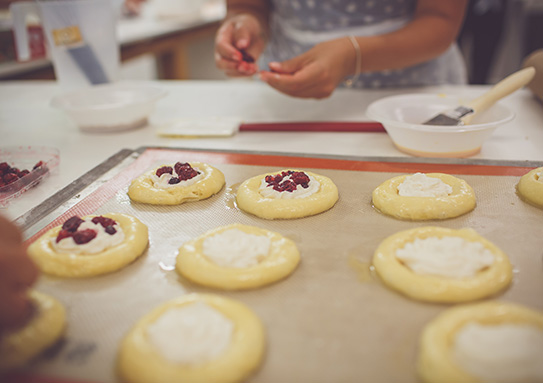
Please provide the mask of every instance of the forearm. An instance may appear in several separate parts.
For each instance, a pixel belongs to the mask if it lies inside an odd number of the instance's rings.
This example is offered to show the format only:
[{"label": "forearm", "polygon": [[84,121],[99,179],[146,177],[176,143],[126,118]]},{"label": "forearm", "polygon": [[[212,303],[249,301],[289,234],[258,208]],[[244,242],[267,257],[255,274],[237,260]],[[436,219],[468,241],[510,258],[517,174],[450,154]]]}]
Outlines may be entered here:
[{"label": "forearm", "polygon": [[446,51],[455,40],[462,24],[466,0],[455,0],[449,1],[441,0],[440,10],[434,8],[435,3],[428,6],[425,1],[420,1],[415,17],[412,21],[404,27],[394,32],[377,36],[357,37],[362,56],[362,60],[360,70],[364,72],[391,69],[398,69],[418,64],[434,58]]},{"label": "forearm", "polygon": [[263,29],[266,33],[269,29],[269,17],[270,5],[268,0],[227,0],[227,11],[226,20],[232,17],[242,14],[249,14],[255,17],[260,23]]}]

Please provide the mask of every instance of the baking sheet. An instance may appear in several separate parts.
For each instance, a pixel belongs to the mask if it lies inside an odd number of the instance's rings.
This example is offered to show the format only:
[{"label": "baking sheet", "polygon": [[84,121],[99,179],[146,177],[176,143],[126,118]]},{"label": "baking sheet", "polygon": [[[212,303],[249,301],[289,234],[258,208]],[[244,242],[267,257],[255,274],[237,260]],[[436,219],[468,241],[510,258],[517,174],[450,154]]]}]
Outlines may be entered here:
[{"label": "baking sheet", "polygon": [[[36,288],[57,297],[68,310],[68,328],[64,342],[24,370],[29,376],[79,382],[117,382],[115,362],[120,340],[139,318],[163,302],[189,292],[217,293],[244,302],[261,318],[266,328],[268,343],[264,362],[249,382],[416,382],[415,365],[418,337],[425,324],[450,305],[423,303],[411,300],[385,287],[372,272],[370,265],[373,252],[384,238],[401,230],[428,225],[455,228],[471,227],[504,250],[513,264],[515,272],[513,284],[495,299],[523,304],[536,309],[543,309],[543,235],[543,211],[521,201],[515,193],[515,186],[520,176],[530,170],[527,166],[440,163],[381,162],[352,159],[319,158],[147,148],[134,155],[119,168],[110,170],[106,180],[99,180],[89,185],[93,191],[66,202],[26,230],[29,243],[49,227],[57,225],[72,214],[119,212],[136,216],[149,226],[150,244],[148,251],[132,264],[116,273],[87,279],[71,280],[42,276]],[[186,281],[173,270],[178,249],[182,243],[216,227],[237,222],[279,232],[295,241],[301,251],[302,263],[290,277],[272,285],[251,291],[227,292],[201,287]],[[417,172],[441,171],[464,178],[474,188],[478,202],[475,211],[458,218],[442,221],[410,222],[397,220],[380,214],[371,206],[371,193],[376,186],[395,175]],[[289,167],[308,170],[330,177],[339,188],[340,198],[336,206],[324,213],[303,219],[270,221],[257,218],[239,210],[234,204],[235,192],[240,183],[252,176]],[[213,164],[225,174],[226,185],[220,193],[206,200],[175,206],[161,207],[131,203],[126,194],[129,182],[144,171],[164,163],[196,160]]]}]

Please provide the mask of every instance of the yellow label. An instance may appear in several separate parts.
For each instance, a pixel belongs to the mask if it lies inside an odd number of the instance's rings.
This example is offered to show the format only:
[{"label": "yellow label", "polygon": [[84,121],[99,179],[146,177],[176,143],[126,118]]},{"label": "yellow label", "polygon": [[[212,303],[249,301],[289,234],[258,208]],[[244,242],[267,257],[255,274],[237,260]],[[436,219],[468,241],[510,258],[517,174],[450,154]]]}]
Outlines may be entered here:
[{"label": "yellow label", "polygon": [[53,39],[56,46],[61,46],[74,44],[82,42],[82,37],[78,26],[70,26],[65,28],[52,30]]}]

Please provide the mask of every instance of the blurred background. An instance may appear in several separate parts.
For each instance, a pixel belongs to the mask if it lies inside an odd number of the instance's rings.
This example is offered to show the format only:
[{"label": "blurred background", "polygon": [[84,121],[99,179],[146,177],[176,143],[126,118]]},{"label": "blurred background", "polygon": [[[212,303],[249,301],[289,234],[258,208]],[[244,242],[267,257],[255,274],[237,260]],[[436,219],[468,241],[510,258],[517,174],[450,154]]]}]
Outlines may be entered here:
[{"label": "blurred background", "polygon": [[[145,0],[136,12],[120,0],[113,0],[118,11],[118,40],[121,47],[121,79],[143,80],[164,79],[195,79],[210,80],[227,79],[215,67],[213,57],[213,43],[215,33],[225,12],[224,0]],[[526,56],[538,49],[543,48],[543,0],[471,0],[463,28],[458,41],[465,58],[471,84],[492,84],[518,69]],[[43,37],[40,33],[39,20],[27,20],[29,33],[34,40],[32,61],[18,62],[13,41],[11,17],[8,6],[14,0],[0,0],[0,81],[20,79],[54,79],[54,72],[43,44]]]}]

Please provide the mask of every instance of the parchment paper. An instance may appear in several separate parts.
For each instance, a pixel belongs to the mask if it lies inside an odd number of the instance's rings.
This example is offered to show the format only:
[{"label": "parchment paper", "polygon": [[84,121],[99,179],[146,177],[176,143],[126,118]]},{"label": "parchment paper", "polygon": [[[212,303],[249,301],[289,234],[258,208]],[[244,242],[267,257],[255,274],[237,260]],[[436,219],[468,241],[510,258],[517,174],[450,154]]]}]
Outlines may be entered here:
[{"label": "parchment paper", "polygon": [[[452,228],[471,227],[505,251],[514,266],[514,281],[506,291],[493,298],[543,309],[543,234],[543,211],[521,201],[515,192],[516,176],[457,176],[466,180],[475,190],[478,203],[474,211],[458,218],[441,221],[410,222],[393,219],[378,212],[371,206],[371,192],[382,182],[401,173],[332,170],[312,168],[304,169],[330,177],[339,189],[340,199],[332,209],[316,216],[293,220],[267,221],[239,211],[234,202],[235,191],[241,182],[253,176],[286,167],[221,164],[216,166],[226,175],[226,186],[220,193],[206,200],[165,207],[131,203],[123,187],[94,213],[120,212],[136,216],[149,227],[150,243],[148,251],[132,264],[116,273],[93,278],[72,280],[42,276],[36,288],[57,298],[66,306],[68,313],[68,329],[63,343],[26,369],[36,375],[61,377],[76,381],[117,382],[115,364],[120,340],[139,318],[163,302],[189,292],[215,293],[243,301],[263,320],[267,334],[267,350],[263,365],[248,382],[268,383],[417,382],[415,366],[419,335],[425,324],[450,305],[417,302],[388,289],[372,272],[370,264],[374,250],[383,239],[401,230],[430,225]],[[237,222],[257,226],[281,233],[297,242],[303,261],[290,277],[273,285],[250,291],[228,292],[200,287],[185,280],[173,270],[178,248],[186,241],[216,227]]]}]

